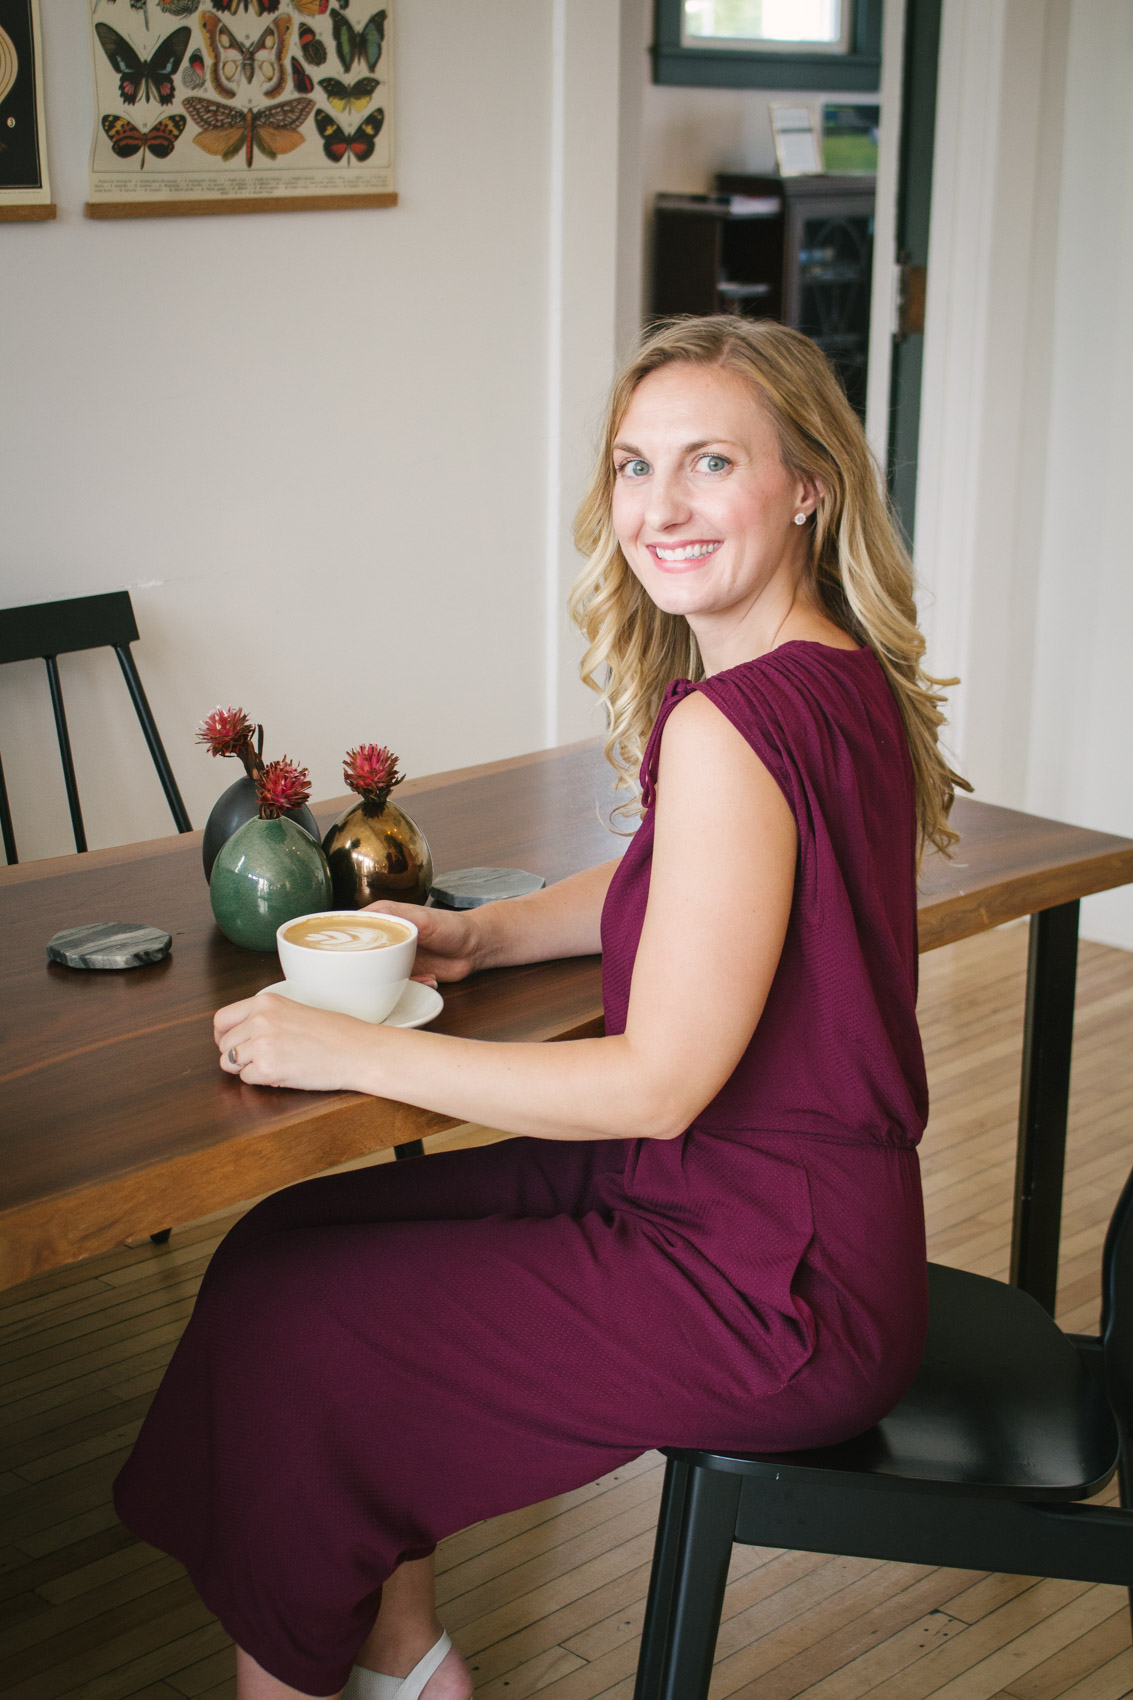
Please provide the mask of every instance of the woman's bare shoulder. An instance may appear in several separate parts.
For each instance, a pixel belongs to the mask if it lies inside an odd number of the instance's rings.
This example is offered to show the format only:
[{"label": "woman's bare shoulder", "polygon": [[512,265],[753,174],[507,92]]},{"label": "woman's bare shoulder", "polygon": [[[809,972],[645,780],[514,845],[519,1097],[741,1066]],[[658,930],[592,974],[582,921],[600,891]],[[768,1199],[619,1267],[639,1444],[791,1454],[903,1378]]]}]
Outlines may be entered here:
[{"label": "woman's bare shoulder", "polygon": [[692,690],[673,708],[668,718],[660,749],[659,778],[671,784],[673,780],[698,792],[719,792],[721,787],[734,783],[741,784],[758,775],[768,775],[765,765],[751,742],[717,702],[704,690]]}]

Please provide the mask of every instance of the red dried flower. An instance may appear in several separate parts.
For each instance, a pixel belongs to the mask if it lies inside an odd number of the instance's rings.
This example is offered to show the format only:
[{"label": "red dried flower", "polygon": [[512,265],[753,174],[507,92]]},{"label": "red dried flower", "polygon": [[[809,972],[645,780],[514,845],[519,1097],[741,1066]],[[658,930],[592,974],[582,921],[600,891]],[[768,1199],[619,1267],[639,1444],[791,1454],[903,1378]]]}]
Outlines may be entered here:
[{"label": "red dried flower", "polygon": [[[213,756],[239,756],[250,778],[262,767],[262,727],[257,727],[240,707],[218,708],[198,728],[197,741],[208,747]],[[253,746],[253,740],[258,731],[259,737],[258,748]]]},{"label": "red dried flower", "polygon": [[373,744],[365,744],[347,751],[342,774],[348,787],[383,808],[392,789],[403,781],[404,775],[398,771],[398,758],[386,747]]},{"label": "red dried flower", "polygon": [[307,803],[312,792],[308,772],[285,757],[269,763],[254,775],[259,805],[260,819],[274,819]]}]

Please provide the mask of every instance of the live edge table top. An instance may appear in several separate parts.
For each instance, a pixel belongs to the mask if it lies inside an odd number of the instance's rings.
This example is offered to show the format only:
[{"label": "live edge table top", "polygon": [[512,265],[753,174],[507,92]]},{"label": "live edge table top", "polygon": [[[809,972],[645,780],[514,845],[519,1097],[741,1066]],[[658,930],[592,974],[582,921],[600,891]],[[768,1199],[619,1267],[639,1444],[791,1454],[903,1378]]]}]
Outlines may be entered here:
[{"label": "live edge table top", "polygon": [[[138,1236],[224,1208],[381,1147],[408,1142],[452,1124],[448,1119],[395,1103],[347,1094],[313,1094],[248,1087],[219,1071],[210,1029],[213,1009],[265,987],[280,976],[275,954],[247,953],[227,943],[213,923],[200,863],[200,833],[0,869],[0,1288]],[[430,841],[438,871],[479,864],[525,867],[555,881],[620,852],[605,823],[614,799],[612,776],[597,743],[588,743],[409,782],[399,792]],[[960,798],[953,819],[962,836],[953,859],[926,857],[920,900],[920,949],[935,948],[1006,921],[1133,880],[1133,842]],[[486,1039],[544,1041],[601,1032],[600,965],[593,957],[493,971],[444,989],[445,1008],[433,1031]],[[62,927],[97,920],[142,920],[172,934],[173,954],[161,964],[122,973],[79,972],[46,962],[46,940]],[[316,811],[325,825],[342,802]]]}]

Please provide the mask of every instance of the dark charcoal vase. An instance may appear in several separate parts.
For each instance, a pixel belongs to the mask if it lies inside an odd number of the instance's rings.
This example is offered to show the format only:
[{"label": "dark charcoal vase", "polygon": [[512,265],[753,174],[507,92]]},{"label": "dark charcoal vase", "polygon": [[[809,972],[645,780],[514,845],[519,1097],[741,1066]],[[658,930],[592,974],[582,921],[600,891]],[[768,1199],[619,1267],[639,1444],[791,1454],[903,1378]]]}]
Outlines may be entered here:
[{"label": "dark charcoal vase", "polygon": [[333,885],[335,907],[360,908],[380,899],[423,905],[429,896],[433,872],[432,858],[425,836],[407,814],[388,800],[383,806],[363,797],[346,810],[334,823],[322,841]]},{"label": "dark charcoal vase", "polygon": [[[258,816],[258,801],[254,782],[247,775],[243,775],[222,793],[213,807],[204,829],[202,845],[202,859],[206,880],[210,879],[214,862],[219,851],[236,830],[249,820]],[[302,828],[318,843],[320,836],[316,821],[306,805],[287,813],[286,817]]]}]

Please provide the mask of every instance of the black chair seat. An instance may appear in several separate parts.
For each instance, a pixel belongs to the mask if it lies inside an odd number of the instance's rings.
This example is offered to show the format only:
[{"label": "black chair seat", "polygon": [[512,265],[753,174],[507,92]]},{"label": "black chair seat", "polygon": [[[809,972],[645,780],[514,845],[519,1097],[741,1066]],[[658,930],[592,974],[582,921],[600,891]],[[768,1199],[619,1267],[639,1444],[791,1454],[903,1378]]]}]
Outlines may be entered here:
[{"label": "black chair seat", "polygon": [[665,1447],[666,1455],[709,1468],[772,1478],[788,1466],[793,1480],[839,1477],[865,1489],[974,1494],[1038,1502],[1087,1498],[1107,1482],[1117,1466],[1119,1443],[1116,1425],[1103,1391],[1071,1342],[1036,1301],[1021,1290],[944,1266],[929,1265],[930,1320],[926,1352],[914,1383],[900,1404],[876,1426],[854,1440],[824,1448],[786,1454],[736,1453]]},{"label": "black chair seat", "polygon": [[[707,1700],[732,1543],[1131,1586],[1133,1582],[1133,1518],[1128,1450],[1133,1421],[1133,1338],[1124,1309],[1133,1287],[1133,1181],[1129,1177],[1111,1223],[1103,1261],[1103,1318],[1100,1338],[1066,1337],[1038,1303],[1020,1290],[951,1268],[929,1265],[930,1318],[926,1351],[915,1381],[901,1403],[870,1431],[840,1445],[791,1453],[744,1453],[663,1446],[667,1463],[634,1700]],[[1117,1469],[1123,1507],[1081,1503],[1106,1483]]]}]

